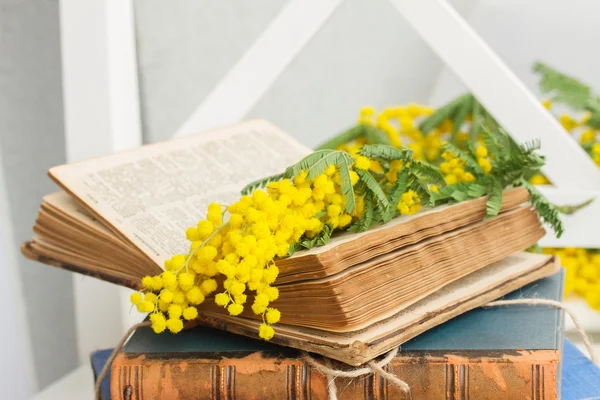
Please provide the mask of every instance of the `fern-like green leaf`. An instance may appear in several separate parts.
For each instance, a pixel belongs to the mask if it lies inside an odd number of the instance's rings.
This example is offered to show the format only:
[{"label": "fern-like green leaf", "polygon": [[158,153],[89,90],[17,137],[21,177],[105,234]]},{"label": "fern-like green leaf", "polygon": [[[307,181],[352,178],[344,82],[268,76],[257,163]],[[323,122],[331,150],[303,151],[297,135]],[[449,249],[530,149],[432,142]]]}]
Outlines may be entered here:
[{"label": "fern-like green leaf", "polygon": [[438,183],[444,180],[444,177],[437,166],[435,166],[424,161],[419,161],[415,160],[411,162],[411,169],[420,177],[427,180],[431,183]]},{"label": "fern-like green leaf", "polygon": [[339,146],[361,137],[364,133],[364,128],[362,124],[358,124],[344,131],[332,138],[323,143],[316,148],[316,150],[325,150],[327,149],[334,150],[339,147]]},{"label": "fern-like green leaf", "polygon": [[465,120],[467,116],[472,109],[473,105],[473,96],[469,94],[456,110],[453,116],[452,138],[454,138],[459,131]]},{"label": "fern-like green leaf", "polygon": [[278,181],[284,178],[284,174],[279,174],[259,179],[250,183],[244,187],[241,191],[242,195],[248,195],[258,188],[264,188],[267,184],[271,182]]},{"label": "fern-like green leaf", "polygon": [[363,136],[368,144],[373,144],[392,145],[391,141],[386,133],[382,130],[372,125],[362,124],[363,132]]},{"label": "fern-like green leaf", "polygon": [[433,129],[439,126],[446,120],[452,118],[456,111],[464,102],[468,100],[471,95],[468,93],[460,96],[454,99],[445,105],[439,108],[421,122],[419,126],[419,130],[425,134],[429,132]]},{"label": "fern-like green leaf", "polygon": [[519,146],[521,150],[524,154],[528,154],[540,149],[541,145],[541,141],[538,139],[533,139],[535,140],[528,141],[521,144]]},{"label": "fern-like green leaf", "polygon": [[452,197],[456,202],[460,202],[464,201],[468,199],[468,195],[465,191],[461,190],[458,188],[456,188],[452,193]]},{"label": "fern-like green leaf", "polygon": [[408,162],[412,161],[412,150],[405,148],[400,149],[390,145],[378,144],[372,145],[365,145],[360,149],[360,154],[369,158],[381,161],[385,161],[389,162],[397,160]]},{"label": "fern-like green leaf", "polygon": [[388,209],[382,216],[383,223],[386,223],[392,219],[396,213],[396,207],[402,195],[407,189],[408,182],[409,178],[409,173],[408,169],[404,169],[398,173],[397,180],[390,191],[388,198],[391,206]]},{"label": "fern-like green leaf", "polygon": [[595,197],[593,197],[581,203],[572,205],[560,205],[562,206],[554,205],[554,206],[559,213],[566,215],[572,215],[579,211],[580,210],[585,208],[591,204],[595,199]]},{"label": "fern-like green leaf", "polygon": [[344,201],[345,207],[347,213],[351,214],[355,211],[356,207],[356,197],[353,186],[351,180],[350,168],[354,161],[354,159],[348,154],[344,154],[343,158],[344,162],[337,165],[340,175],[340,186]]},{"label": "fern-like green leaf", "polygon": [[303,248],[301,244],[299,243],[292,243],[288,249],[288,257],[289,257],[295,254],[295,253]]},{"label": "fern-like green leaf", "polygon": [[301,246],[307,249],[310,249],[314,247],[322,246],[328,243],[331,238],[331,235],[334,229],[328,224],[324,224],[323,228],[319,234],[310,239],[306,239],[301,242]]},{"label": "fern-like green leaf", "polygon": [[581,82],[576,79],[566,75],[549,66],[538,62],[534,65],[533,70],[541,75],[539,87],[542,92],[550,94],[553,99],[557,101],[562,102],[577,110],[581,110],[586,107],[592,95],[590,87]]},{"label": "fern-like green leaf", "polygon": [[465,190],[468,196],[468,198],[473,199],[478,198],[486,194],[487,193],[487,189],[484,185],[474,182],[467,182],[469,183],[464,183]]},{"label": "fern-like green leaf", "polygon": [[479,102],[473,96],[472,105],[472,120],[469,134],[471,142],[475,143],[478,141],[482,123],[483,118],[482,113],[482,108]]},{"label": "fern-like green leaf", "polygon": [[421,204],[425,207],[433,207],[433,200],[431,196],[431,193],[427,187],[427,185],[422,182],[417,176],[411,173],[409,177],[409,188],[416,192],[420,200]]},{"label": "fern-like green leaf", "polygon": [[502,205],[503,189],[502,185],[496,181],[490,186],[488,193],[488,199],[486,203],[486,212],[489,217],[498,215]]},{"label": "fern-like green leaf", "polygon": [[364,170],[357,170],[360,179],[366,186],[369,192],[373,197],[375,204],[384,212],[388,210],[390,206],[389,201],[386,195],[379,184],[368,171]]},{"label": "fern-like green leaf", "polygon": [[359,219],[359,220],[352,224],[348,229],[348,231],[353,232],[362,232],[368,230],[373,223],[374,209],[373,199],[370,193],[365,194],[365,207],[363,215]]},{"label": "fern-like green leaf", "polygon": [[292,178],[299,174],[302,171],[307,171],[307,177],[309,180],[313,180],[318,176],[324,173],[327,168],[332,165],[340,165],[346,162],[346,156],[351,157],[347,152],[326,149],[324,150],[318,150],[310,154],[292,166],[287,168],[284,174],[286,178]]},{"label": "fern-like green leaf", "polygon": [[501,149],[500,145],[497,139],[497,136],[493,134],[488,126],[482,125],[481,130],[483,138],[484,143],[487,149],[491,154],[496,155],[500,153]]},{"label": "fern-like green leaf", "polygon": [[468,154],[472,159],[476,160],[477,158],[474,145],[474,142],[471,141],[467,141],[467,148]]},{"label": "fern-like green leaf", "polygon": [[447,186],[441,189],[439,193],[432,193],[431,195],[435,205],[443,204],[449,200],[459,202],[469,199],[479,198],[487,192],[487,188],[479,183],[473,182],[464,182]]},{"label": "fern-like green leaf", "polygon": [[519,183],[529,191],[532,205],[537,211],[541,218],[545,223],[549,224],[555,233],[556,237],[560,238],[564,230],[564,226],[555,207],[531,184],[525,179],[521,178]]},{"label": "fern-like green leaf", "polygon": [[492,172],[495,178],[504,186],[505,186],[525,176],[529,176],[540,169],[545,163],[544,158],[535,152],[538,143],[531,143],[523,145],[519,145],[511,142],[508,145],[509,151],[505,150],[495,155],[496,159],[493,163],[493,168]]},{"label": "fern-like green leaf", "polygon": [[364,138],[368,144],[386,144],[391,145],[391,141],[384,131],[374,126],[366,124],[357,124],[325,142],[317,147],[317,150],[332,149],[336,149],[340,146],[359,138]]},{"label": "fern-like green leaf", "polygon": [[589,107],[589,109],[592,113],[589,120],[587,121],[587,125],[596,129],[600,129],[600,100],[599,98],[594,106],[595,107]]}]

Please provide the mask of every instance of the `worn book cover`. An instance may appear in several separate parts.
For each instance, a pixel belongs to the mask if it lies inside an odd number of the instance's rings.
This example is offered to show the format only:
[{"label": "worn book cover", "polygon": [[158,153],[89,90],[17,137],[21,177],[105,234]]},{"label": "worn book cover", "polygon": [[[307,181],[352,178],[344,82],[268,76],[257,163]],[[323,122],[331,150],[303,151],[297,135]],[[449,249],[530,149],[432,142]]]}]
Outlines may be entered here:
[{"label": "worn book cover", "polygon": [[[410,384],[413,399],[559,399],[560,388],[562,333],[562,311],[536,306],[506,306],[497,308],[479,308],[461,315],[418,336],[402,345],[400,353],[386,369]],[[299,351],[203,327],[197,328],[174,335],[155,335],[148,329],[140,329],[131,338],[113,364],[111,374],[111,395],[114,400],[171,399],[327,399],[327,379],[302,362]],[[403,394],[378,375],[352,379],[336,379],[340,399],[403,399]],[[504,298],[538,298],[561,300],[563,276],[562,272],[540,280],[509,294]]]}]

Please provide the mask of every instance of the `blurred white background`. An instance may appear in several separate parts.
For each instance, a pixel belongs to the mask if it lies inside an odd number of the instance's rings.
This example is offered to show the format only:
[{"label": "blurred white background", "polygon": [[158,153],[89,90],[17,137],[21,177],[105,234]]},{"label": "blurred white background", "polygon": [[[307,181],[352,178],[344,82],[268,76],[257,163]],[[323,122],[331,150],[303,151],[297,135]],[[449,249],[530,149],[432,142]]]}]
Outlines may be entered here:
[{"label": "blurred white background", "polygon": [[[115,287],[25,260],[19,253],[19,243],[30,238],[41,196],[57,189],[45,175],[51,166],[136,145],[164,140],[173,136],[277,14],[283,10],[288,1],[255,0],[251,2],[191,0],[148,0],[129,2],[122,0],[0,0],[0,275],[0,314],[4,319],[0,333],[0,398],[27,399],[85,363],[91,350],[116,343],[127,320],[120,317]],[[413,102],[440,104],[465,89],[387,0],[345,0],[249,112],[248,117],[267,118],[311,147],[354,122],[359,108],[366,104],[377,106]],[[531,67],[534,61],[543,61],[584,81],[600,92],[600,54],[595,50],[600,42],[600,2],[593,0],[458,0],[450,2],[533,92],[539,94]]]}]

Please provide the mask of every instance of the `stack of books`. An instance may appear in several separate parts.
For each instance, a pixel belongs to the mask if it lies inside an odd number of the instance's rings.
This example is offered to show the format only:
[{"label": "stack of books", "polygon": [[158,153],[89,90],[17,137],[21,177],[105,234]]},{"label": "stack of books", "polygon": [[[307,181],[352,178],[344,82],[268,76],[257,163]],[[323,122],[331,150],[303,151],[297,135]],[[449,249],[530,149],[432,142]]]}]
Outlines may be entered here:
[{"label": "stack of books", "polygon": [[[599,394],[597,382],[600,373],[580,352],[571,362],[571,368],[586,364],[586,369],[564,370],[565,379],[561,379],[561,364],[567,368],[562,352],[563,339],[561,310],[541,307],[511,306],[495,308],[479,308],[465,313],[406,342],[386,370],[395,374],[410,385],[413,399],[579,399]],[[327,379],[303,362],[298,351],[242,336],[224,333],[205,327],[197,327],[176,335],[156,335],[148,328],[141,328],[132,337],[114,361],[111,375],[103,383],[103,400],[196,399],[327,399]],[[377,374],[352,379],[336,378],[339,399],[405,399],[405,394]],[[505,299],[539,298],[561,300],[563,288],[563,274],[559,272],[507,295]],[[111,350],[103,350],[92,355],[92,363],[96,372],[102,369]],[[333,367],[344,367],[336,362]]]},{"label": "stack of books", "polygon": [[[336,236],[325,246],[295,253],[292,257],[276,260],[280,273],[276,284],[281,294],[274,304],[283,315],[271,342],[323,355],[350,365],[360,365],[446,321],[536,280],[553,274],[560,268],[552,256],[520,252],[538,241],[546,233],[524,187],[505,190],[499,216],[486,218],[486,197],[426,210],[411,216],[404,216],[360,234],[344,233]],[[44,197],[34,229],[36,237],[23,245],[22,251],[29,258],[137,289],[143,276],[161,273],[164,260],[175,254],[187,252],[186,227],[195,225],[211,202],[230,204],[248,182],[281,172],[311,151],[267,121],[251,121],[226,128],[50,169],[49,175],[64,191]],[[199,307],[198,323],[250,337],[256,337],[261,320],[250,312],[234,317],[210,301]]]}]

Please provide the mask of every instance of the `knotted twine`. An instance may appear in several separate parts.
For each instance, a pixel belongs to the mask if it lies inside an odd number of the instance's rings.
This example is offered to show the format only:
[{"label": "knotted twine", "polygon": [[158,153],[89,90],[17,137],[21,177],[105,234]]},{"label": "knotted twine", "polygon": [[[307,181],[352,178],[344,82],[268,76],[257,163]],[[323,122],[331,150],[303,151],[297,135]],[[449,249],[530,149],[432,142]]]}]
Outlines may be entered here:
[{"label": "knotted twine", "polygon": [[[339,377],[348,378],[354,378],[366,375],[375,374],[379,374],[390,383],[397,387],[404,392],[407,398],[411,399],[410,386],[404,381],[393,374],[385,371],[385,367],[389,365],[400,350],[400,345],[387,353],[384,358],[378,361],[372,360],[360,367],[348,370],[341,370],[332,368],[331,362],[328,358],[324,358],[325,365],[320,363],[307,353],[303,353],[302,359],[313,368],[325,376],[328,382],[328,392],[329,400],[338,400],[337,393],[337,387],[335,383],[335,378]],[[598,358],[587,335],[575,315],[563,304],[557,301],[546,299],[516,299],[512,300],[499,300],[490,302],[481,307],[487,308],[508,305],[540,305],[558,308],[563,310],[569,315],[573,322],[577,331],[581,336],[592,361],[597,365],[600,366]],[[130,327],[113,351],[107,361],[97,379],[95,387],[95,400],[101,400],[100,386],[112,363],[131,334],[140,327],[146,327],[152,324],[148,321],[144,321],[136,324]]]},{"label": "knotted twine", "polygon": [[[392,384],[404,392],[407,398],[411,399],[410,387],[407,383],[391,373],[387,372],[384,368],[390,364],[395,356],[400,350],[400,346],[387,353],[385,357],[379,361],[371,361],[360,367],[349,370],[340,370],[331,368],[329,360],[325,358],[327,365],[323,365],[306,353],[303,356],[303,360],[308,364],[326,377],[328,382],[328,392],[329,400],[337,400],[337,387],[334,381],[336,377],[353,378],[377,373]],[[507,305],[541,305],[559,308],[563,310],[569,315],[573,322],[577,331],[581,336],[592,361],[600,367],[600,363],[588,337],[575,315],[563,304],[557,301],[546,299],[516,299],[514,300],[503,300],[493,301],[484,305],[483,308]]]}]

